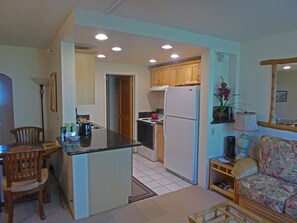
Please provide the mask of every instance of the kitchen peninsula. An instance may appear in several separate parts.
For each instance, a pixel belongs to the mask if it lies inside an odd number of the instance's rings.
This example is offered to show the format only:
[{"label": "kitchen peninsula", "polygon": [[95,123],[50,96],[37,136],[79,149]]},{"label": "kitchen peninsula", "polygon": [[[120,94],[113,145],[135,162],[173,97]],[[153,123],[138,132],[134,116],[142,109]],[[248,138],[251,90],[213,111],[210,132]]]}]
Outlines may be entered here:
[{"label": "kitchen peninsula", "polygon": [[131,194],[132,186],[132,148],[142,144],[132,139],[128,138],[110,130],[98,126],[92,131],[92,135],[88,136],[80,136],[79,140],[74,142],[57,138],[63,149],[63,159],[60,165],[62,169],[59,177],[59,181],[62,187],[71,211],[75,220],[83,218],[128,204],[128,199]]}]

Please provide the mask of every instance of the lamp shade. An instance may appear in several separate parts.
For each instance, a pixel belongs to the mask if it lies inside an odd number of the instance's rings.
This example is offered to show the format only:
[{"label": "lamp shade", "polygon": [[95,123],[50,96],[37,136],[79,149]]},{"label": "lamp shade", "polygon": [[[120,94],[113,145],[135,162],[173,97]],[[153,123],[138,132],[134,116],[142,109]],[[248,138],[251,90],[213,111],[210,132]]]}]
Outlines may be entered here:
[{"label": "lamp shade", "polygon": [[236,116],[234,125],[234,129],[241,131],[255,131],[258,129],[257,126],[256,117],[256,113],[254,112],[236,112]]},{"label": "lamp shade", "polygon": [[48,78],[31,78],[32,80],[35,84],[44,86],[45,85],[48,83]]}]

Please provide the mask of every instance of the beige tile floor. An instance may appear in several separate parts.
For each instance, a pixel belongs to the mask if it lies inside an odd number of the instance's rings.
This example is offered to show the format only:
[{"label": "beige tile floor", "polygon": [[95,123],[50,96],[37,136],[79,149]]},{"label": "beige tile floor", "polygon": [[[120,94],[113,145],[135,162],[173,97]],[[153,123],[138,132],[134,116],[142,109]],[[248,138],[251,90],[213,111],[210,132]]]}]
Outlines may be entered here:
[{"label": "beige tile floor", "polygon": [[144,184],[150,188],[159,195],[165,194],[170,192],[175,191],[191,186],[192,184],[167,171],[164,167],[162,163],[158,162],[153,162],[141,156],[134,152],[133,157],[133,176],[135,177]]}]

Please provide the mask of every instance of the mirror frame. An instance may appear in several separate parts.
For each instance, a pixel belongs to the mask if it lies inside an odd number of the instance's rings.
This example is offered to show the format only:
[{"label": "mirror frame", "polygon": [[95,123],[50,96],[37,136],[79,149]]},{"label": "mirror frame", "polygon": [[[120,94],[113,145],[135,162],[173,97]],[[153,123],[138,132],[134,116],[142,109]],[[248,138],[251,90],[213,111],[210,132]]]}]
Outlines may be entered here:
[{"label": "mirror frame", "polygon": [[276,129],[297,132],[297,126],[291,126],[280,124],[275,124],[275,116],[276,118],[275,111],[276,100],[277,72],[277,65],[280,64],[297,63],[297,57],[293,58],[275,59],[265,60],[260,62],[260,65],[271,65],[272,67],[272,74],[271,93],[271,98],[270,109],[269,122],[264,122],[260,121],[259,120],[257,124],[260,126]]}]

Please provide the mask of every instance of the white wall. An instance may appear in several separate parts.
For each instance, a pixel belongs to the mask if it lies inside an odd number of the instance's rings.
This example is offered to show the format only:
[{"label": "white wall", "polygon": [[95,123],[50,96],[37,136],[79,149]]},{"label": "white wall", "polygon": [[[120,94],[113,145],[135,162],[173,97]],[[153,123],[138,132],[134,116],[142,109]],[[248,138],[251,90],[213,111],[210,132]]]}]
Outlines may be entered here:
[{"label": "white wall", "polygon": [[258,119],[264,121],[268,121],[269,115],[270,98],[271,88],[271,66],[269,65],[262,66],[259,64],[261,60],[274,59],[296,57],[297,47],[296,43],[297,35],[297,31],[294,32],[286,33],[256,40],[241,44],[241,64],[240,69],[241,73],[240,78],[240,101],[251,105],[251,109],[257,112]]},{"label": "white wall", "polygon": [[[259,64],[261,60],[287,58],[296,57],[297,47],[296,43],[297,35],[297,31],[294,32],[286,33],[256,40],[241,44],[241,65],[240,69],[241,73],[240,78],[240,92],[239,101],[249,104],[252,111],[256,111],[258,120],[268,122],[269,116],[271,85],[271,65],[262,66]],[[253,137],[254,144],[257,145],[258,140],[261,135],[266,134],[272,135],[289,139],[293,139],[297,140],[297,133],[277,130],[261,127],[260,126],[258,131],[249,133],[249,135]]]},{"label": "white wall", "polygon": [[224,151],[224,139],[226,136],[238,134],[233,129],[233,123],[211,124],[212,120],[212,112],[215,102],[213,94],[220,75],[223,75],[225,79],[230,85],[235,92],[238,92],[239,66],[239,58],[234,54],[225,53],[226,57],[224,62],[218,62],[217,51],[213,49],[206,49],[202,51],[201,63],[202,67],[202,76],[200,100],[200,117],[199,140],[199,162],[198,185],[204,188],[208,188],[209,172],[209,158],[215,157],[223,155]]},{"label": "white wall", "polygon": [[[123,75],[135,75],[135,92],[134,105],[135,109],[134,114],[134,129],[136,129],[136,120],[138,116],[138,112],[145,111],[150,111],[157,106],[158,100],[157,95],[152,94],[155,92],[149,92],[150,77],[148,68],[145,66],[134,65],[124,64],[104,63],[96,61],[96,65],[95,88],[95,105],[77,105],[78,114],[90,114],[91,120],[100,125],[105,127],[107,122],[106,121],[106,74]],[[134,132],[134,138],[136,138],[135,130]]]},{"label": "white wall", "polygon": [[[21,47],[8,46],[0,45],[0,72],[12,78],[13,85],[14,115],[15,127],[27,126],[30,125],[42,127],[41,120],[41,110],[40,87],[33,82],[31,78],[34,77],[45,78],[49,78],[48,65],[48,55],[45,49],[40,49]],[[48,84],[45,88],[44,99],[45,134],[46,140],[48,135],[47,118],[47,111],[49,106],[48,95]]]}]

